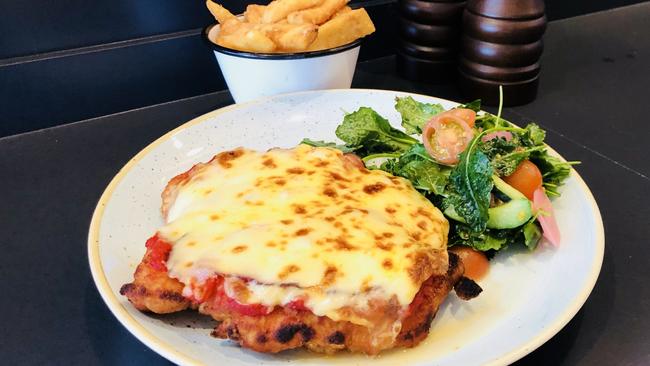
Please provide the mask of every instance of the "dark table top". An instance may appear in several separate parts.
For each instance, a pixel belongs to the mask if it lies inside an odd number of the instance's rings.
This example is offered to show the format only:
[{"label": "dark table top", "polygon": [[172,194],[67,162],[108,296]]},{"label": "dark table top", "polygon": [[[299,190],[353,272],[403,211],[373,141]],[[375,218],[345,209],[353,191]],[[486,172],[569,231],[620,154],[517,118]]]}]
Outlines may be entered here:
[{"label": "dark table top", "polygon": [[[515,122],[538,121],[548,132],[548,143],[566,157],[583,162],[576,168],[594,193],[604,219],[606,238],[605,258],[599,280],[584,307],[564,329],[544,345],[517,363],[523,365],[579,364],[584,365],[633,365],[650,364],[650,248],[650,201],[647,195],[650,190],[650,145],[646,142],[650,133],[648,92],[650,84],[650,3],[550,23],[545,38],[546,48],[542,63],[543,71],[538,99],[529,105],[506,109],[505,117]],[[228,92],[221,92],[149,107],[67,125],[0,139],[0,191],[2,195],[0,214],[1,249],[0,268],[0,312],[4,320],[0,338],[0,363],[13,365],[28,364],[160,364],[167,362],[131,336],[110,313],[95,288],[87,263],[86,238],[93,209],[103,190],[116,172],[137,152],[163,133],[196,116],[232,103]],[[416,92],[452,99],[461,99],[454,84],[427,85],[401,79],[394,74],[394,59],[390,57],[359,64],[353,87],[388,89]]]}]

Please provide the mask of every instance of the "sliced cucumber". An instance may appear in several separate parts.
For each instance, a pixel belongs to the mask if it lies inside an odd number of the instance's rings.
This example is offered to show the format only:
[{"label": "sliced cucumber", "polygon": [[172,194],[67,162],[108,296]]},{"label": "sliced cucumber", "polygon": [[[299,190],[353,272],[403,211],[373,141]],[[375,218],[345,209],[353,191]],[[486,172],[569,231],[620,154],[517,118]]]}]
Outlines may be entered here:
[{"label": "sliced cucumber", "polygon": [[[499,206],[488,209],[488,217],[487,227],[493,229],[509,229],[518,227],[526,223],[532,216],[532,209],[530,201],[521,193],[511,186],[506,183],[497,176],[493,176],[494,186],[501,192],[508,196],[512,200]],[[454,206],[450,206],[443,212],[446,216],[454,220],[465,223],[465,221],[455,210]]]},{"label": "sliced cucumber", "polygon": [[487,228],[502,229],[509,229],[518,227],[526,223],[532,216],[532,211],[530,201],[524,197],[524,199],[513,199],[507,203],[488,209],[489,216],[487,224]]}]

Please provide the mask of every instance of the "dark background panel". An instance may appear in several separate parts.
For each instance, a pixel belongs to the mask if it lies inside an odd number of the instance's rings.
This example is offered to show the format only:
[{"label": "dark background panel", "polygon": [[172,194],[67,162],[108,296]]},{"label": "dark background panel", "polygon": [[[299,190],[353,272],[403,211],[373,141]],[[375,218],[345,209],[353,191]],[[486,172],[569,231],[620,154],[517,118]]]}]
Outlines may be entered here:
[{"label": "dark background panel", "polygon": [[202,42],[199,35],[146,44],[10,66],[0,68],[0,137],[114,113],[140,107],[198,95],[224,89],[224,82],[213,54]]},{"label": "dark background panel", "polygon": [[561,19],[594,12],[632,4],[643,2],[647,0],[545,0],[547,16],[551,20]]},{"label": "dark background panel", "polygon": [[210,21],[211,16],[205,9],[203,0],[122,0],[100,1],[74,0],[34,0],[30,1],[12,0],[0,0],[0,13],[2,17],[0,24],[0,59],[100,44],[159,34],[181,31],[196,28]]},{"label": "dark background panel", "polygon": [[[23,56],[120,41],[199,28],[211,22],[212,18],[205,8],[204,1],[198,0],[123,0],[101,1],[71,0],[35,0],[31,1],[11,0],[0,0],[0,13],[2,17],[0,24],[0,59]],[[641,0],[546,0],[549,19],[558,19],[629,4],[641,2]],[[235,13],[240,13],[248,3],[267,3],[267,0],[252,1],[240,0],[220,0],[221,3]],[[369,3],[362,0],[353,0],[352,3]]]}]

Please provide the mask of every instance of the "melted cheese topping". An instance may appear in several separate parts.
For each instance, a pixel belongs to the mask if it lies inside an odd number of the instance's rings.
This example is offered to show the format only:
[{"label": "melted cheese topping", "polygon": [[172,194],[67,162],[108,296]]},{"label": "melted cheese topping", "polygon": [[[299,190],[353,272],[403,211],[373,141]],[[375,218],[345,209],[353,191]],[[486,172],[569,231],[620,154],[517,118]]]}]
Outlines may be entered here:
[{"label": "melted cheese topping", "polygon": [[217,155],[210,163],[196,166],[174,189],[174,198],[167,210],[167,224],[158,231],[161,237],[173,245],[167,264],[170,276],[187,284],[212,274],[222,274],[250,279],[246,298],[237,300],[243,303],[261,303],[268,306],[282,305],[299,298],[307,298],[305,304],[317,315],[325,315],[337,320],[344,318],[359,323],[364,323],[339,310],[345,307],[363,309],[371,298],[396,299],[402,307],[410,304],[423,281],[433,274],[445,274],[447,267],[446,240],[449,226],[441,212],[411,186],[410,182],[381,171],[354,167],[338,150],[301,145],[293,149],[274,149],[264,153],[241,149]]}]

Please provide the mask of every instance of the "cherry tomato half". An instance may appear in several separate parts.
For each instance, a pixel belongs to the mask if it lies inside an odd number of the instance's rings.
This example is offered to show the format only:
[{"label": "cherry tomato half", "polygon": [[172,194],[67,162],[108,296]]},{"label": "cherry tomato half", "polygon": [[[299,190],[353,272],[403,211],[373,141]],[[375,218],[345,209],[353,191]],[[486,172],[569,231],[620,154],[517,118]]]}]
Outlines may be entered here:
[{"label": "cherry tomato half", "polygon": [[535,164],[527,160],[525,160],[520,163],[512,174],[502,178],[505,182],[526,196],[529,200],[533,200],[533,195],[534,191],[542,186],[542,174]]},{"label": "cherry tomato half", "polygon": [[475,126],[476,114],[473,110],[465,108],[455,108],[457,109],[452,109],[448,111],[444,112],[455,116],[465,121],[469,127],[473,128]]},{"label": "cherry tomato half", "polygon": [[453,114],[446,112],[435,116],[425,125],[422,136],[424,145],[427,151],[438,163],[446,165],[453,165],[457,163],[460,155],[467,147],[475,133],[465,120]]},{"label": "cherry tomato half", "polygon": [[477,281],[484,277],[489,268],[489,262],[484,253],[481,252],[467,246],[455,246],[448,249],[458,255],[461,259],[465,268],[464,276]]}]

